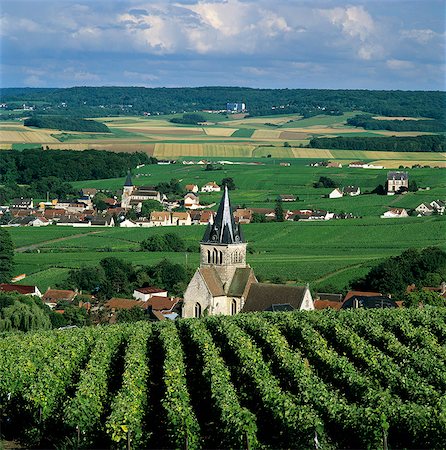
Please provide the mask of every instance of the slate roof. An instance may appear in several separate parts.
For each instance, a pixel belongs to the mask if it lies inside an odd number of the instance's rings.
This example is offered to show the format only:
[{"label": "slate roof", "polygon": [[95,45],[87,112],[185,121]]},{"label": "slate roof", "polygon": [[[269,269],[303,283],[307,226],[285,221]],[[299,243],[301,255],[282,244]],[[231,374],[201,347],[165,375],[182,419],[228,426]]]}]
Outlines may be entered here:
[{"label": "slate roof", "polygon": [[346,186],[344,189],[344,193],[348,194],[352,193],[356,193],[358,191],[359,187],[357,186]]},{"label": "slate roof", "polygon": [[300,309],[302,304],[307,287],[303,286],[292,286],[271,284],[259,283],[252,283],[249,290],[242,312],[266,311],[270,311],[274,310],[273,305],[275,307],[279,305],[289,304],[295,309]]},{"label": "slate roof", "polygon": [[244,242],[243,236],[241,232],[240,225],[236,225],[231,206],[227,186],[225,186],[224,192],[213,224],[209,224],[203,238],[202,243],[225,244],[231,244]]},{"label": "slate roof", "polygon": [[212,296],[216,297],[219,296],[225,296],[225,294],[222,282],[217,272],[214,267],[203,267],[199,269],[199,270]]},{"label": "slate roof", "polygon": [[232,279],[231,284],[228,291],[228,296],[239,297],[243,296],[251,275],[253,275],[253,270],[249,267],[242,268],[237,268]]},{"label": "slate roof", "polygon": [[133,183],[132,182],[130,173],[128,173],[125,181],[124,186],[131,187],[133,187]]},{"label": "slate roof", "polygon": [[398,307],[395,301],[387,297],[379,295],[380,296],[356,296],[351,298],[343,302],[341,309],[345,309],[356,308],[355,304],[355,300],[357,300],[359,308],[393,308]]},{"label": "slate roof", "polygon": [[391,171],[392,172],[388,172],[387,179],[390,180],[407,180],[408,178],[408,174],[407,172]]}]

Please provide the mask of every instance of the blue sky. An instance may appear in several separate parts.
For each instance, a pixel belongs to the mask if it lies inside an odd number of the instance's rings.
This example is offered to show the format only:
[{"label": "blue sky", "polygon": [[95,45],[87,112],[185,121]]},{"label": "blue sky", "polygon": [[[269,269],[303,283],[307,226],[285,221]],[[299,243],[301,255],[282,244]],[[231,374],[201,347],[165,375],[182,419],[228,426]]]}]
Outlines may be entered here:
[{"label": "blue sky", "polygon": [[141,0],[0,0],[1,87],[60,87],[94,85],[110,85],[159,87],[219,85],[273,88],[352,88],[420,90],[445,90],[445,16],[446,0],[375,0],[361,1],[315,0],[311,1],[289,0]]}]

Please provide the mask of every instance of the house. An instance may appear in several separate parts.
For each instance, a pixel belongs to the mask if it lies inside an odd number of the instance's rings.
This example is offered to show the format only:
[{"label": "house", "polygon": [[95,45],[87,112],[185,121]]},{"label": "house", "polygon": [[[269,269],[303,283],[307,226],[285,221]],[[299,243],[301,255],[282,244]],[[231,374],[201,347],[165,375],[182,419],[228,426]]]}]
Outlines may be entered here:
[{"label": "house", "polygon": [[194,209],[200,207],[199,201],[199,197],[193,193],[189,193],[184,196],[184,207],[190,209]]},{"label": "house", "polygon": [[121,227],[128,228],[138,227],[138,225],[133,221],[129,219],[126,219],[119,223],[120,228]]},{"label": "house", "polygon": [[438,214],[443,215],[445,211],[446,206],[446,202],[445,202],[441,200],[435,200],[430,203],[430,204]]},{"label": "house", "polygon": [[91,226],[98,227],[98,226],[103,227],[111,227],[115,226],[115,222],[113,217],[104,217],[106,218],[98,217],[89,217],[88,219],[91,225]]},{"label": "house", "polygon": [[387,195],[393,195],[399,192],[403,189],[407,190],[409,186],[409,181],[408,172],[392,171],[387,173]]},{"label": "house", "polygon": [[292,202],[296,201],[296,197],[293,195],[282,194],[278,196],[278,201],[285,202]]},{"label": "house", "polygon": [[324,300],[320,299],[316,299],[315,301],[314,299],[314,306],[315,310],[331,309],[336,310],[340,310],[343,304],[343,302],[342,301]]},{"label": "house", "polygon": [[282,311],[305,310],[314,310],[314,303],[308,286],[297,286],[279,285],[260,283],[252,283],[242,310],[242,312],[270,311],[277,312]]},{"label": "house", "polygon": [[114,297],[107,301],[104,306],[108,313],[108,322],[112,323],[116,322],[116,315],[118,311],[123,310],[129,310],[136,307],[144,309],[144,302],[136,300],[123,298],[116,298]]},{"label": "house", "polygon": [[34,218],[34,219],[29,225],[36,227],[44,226],[48,226],[50,223],[50,221],[46,218],[42,216],[40,217]]},{"label": "house", "polygon": [[145,287],[139,288],[134,290],[133,295],[134,298],[141,301],[146,302],[151,298],[155,296],[160,297],[167,297],[168,295],[168,291],[164,289],[148,286],[150,287]]},{"label": "house", "polygon": [[194,184],[188,184],[185,186],[185,190],[188,192],[198,193],[199,189],[198,185]]},{"label": "house", "polygon": [[247,224],[251,222],[252,218],[252,211],[249,209],[237,209],[234,211],[234,215],[235,223],[240,223]]},{"label": "house", "polygon": [[13,199],[10,205],[10,208],[17,209],[33,209],[34,205],[33,200],[32,198],[28,198],[20,197],[21,198],[17,198]]},{"label": "house", "polygon": [[241,102],[228,102],[226,105],[226,111],[230,113],[240,113],[246,111],[246,107],[245,103]]},{"label": "house", "polygon": [[350,291],[346,296],[341,308],[341,309],[376,308],[393,308],[398,307],[395,301],[390,298],[379,293],[367,292],[358,292]]},{"label": "house", "polygon": [[209,182],[202,186],[201,191],[202,192],[219,192],[221,191],[221,187],[219,185],[218,186],[214,180],[213,182]]},{"label": "house", "polygon": [[0,292],[16,292],[22,295],[42,297],[42,295],[40,291],[37,286],[31,285],[21,285],[15,284],[1,283],[0,286]]},{"label": "house", "polygon": [[52,289],[48,288],[48,289],[42,297],[42,301],[53,309],[59,302],[65,301],[70,303],[74,300],[77,295],[77,292],[70,290],[64,290]]},{"label": "house", "polygon": [[82,188],[80,192],[82,197],[89,197],[90,199],[94,197],[98,192],[98,190],[94,188]]},{"label": "house", "polygon": [[266,208],[251,208],[251,210],[253,214],[257,214],[265,216],[265,217],[267,221],[271,221],[275,220],[276,216],[275,215],[275,211],[274,209]]},{"label": "house", "polygon": [[328,194],[328,198],[334,199],[335,198],[339,198],[343,197],[343,193],[339,188],[335,188],[333,191]]},{"label": "house", "polygon": [[246,262],[246,244],[239,224],[236,224],[233,216],[227,187],[225,186],[223,195],[214,222],[208,224],[200,246],[200,265],[193,276],[184,294],[184,299],[182,307],[182,317],[200,317],[204,315],[234,315],[241,311],[250,285],[257,281],[252,269]]},{"label": "house", "polygon": [[288,162],[281,162],[279,165],[283,167],[289,167],[290,165],[290,163]]},{"label": "house", "polygon": [[351,168],[363,168],[368,165],[367,164],[367,163],[360,161],[353,161],[355,162],[351,162],[348,167]]},{"label": "house", "polygon": [[360,188],[357,186],[348,186],[343,189],[344,194],[351,196],[356,196],[360,195]]},{"label": "house", "polygon": [[215,215],[216,215],[215,211],[209,210],[208,210],[201,211],[201,212],[199,220],[199,224],[202,225],[212,224],[214,221]]},{"label": "house", "polygon": [[390,209],[382,215],[379,217],[384,218],[403,218],[408,217],[408,214],[406,209],[400,208],[394,208]]},{"label": "house", "polygon": [[171,216],[172,225],[183,226],[188,226],[192,224],[191,217],[189,213],[190,212],[173,212]]},{"label": "house", "polygon": [[66,210],[58,208],[51,209],[47,208],[46,208],[43,214],[44,217],[48,219],[56,219],[61,218],[61,217],[66,215],[67,214]]},{"label": "house", "polygon": [[327,166],[325,167],[332,168],[342,168],[342,164],[338,162],[328,162]]},{"label": "house", "polygon": [[431,204],[427,203],[421,203],[420,205],[415,208],[415,210],[418,214],[419,215],[423,215],[423,216],[427,215],[431,215],[434,211],[435,210],[433,206]]},{"label": "house", "polygon": [[175,311],[177,306],[180,302],[180,299],[173,297],[164,297],[154,296],[149,300],[147,301],[144,307],[151,314],[154,319],[159,320],[163,320],[168,319],[175,320],[179,314]]},{"label": "house", "polygon": [[90,221],[86,221],[77,216],[67,216],[60,218],[56,223],[57,226],[64,226],[83,227],[87,227],[91,226],[91,222]]},{"label": "house", "polygon": [[155,200],[161,202],[166,199],[165,195],[158,192],[154,186],[141,186],[137,187],[133,185],[130,174],[128,174],[126,179],[124,183],[123,192],[121,198],[121,207],[129,210],[132,206],[141,209],[142,202],[149,200]]},{"label": "house", "polygon": [[172,225],[171,217],[171,213],[166,211],[152,211],[150,215],[150,222],[151,226],[168,226]]}]

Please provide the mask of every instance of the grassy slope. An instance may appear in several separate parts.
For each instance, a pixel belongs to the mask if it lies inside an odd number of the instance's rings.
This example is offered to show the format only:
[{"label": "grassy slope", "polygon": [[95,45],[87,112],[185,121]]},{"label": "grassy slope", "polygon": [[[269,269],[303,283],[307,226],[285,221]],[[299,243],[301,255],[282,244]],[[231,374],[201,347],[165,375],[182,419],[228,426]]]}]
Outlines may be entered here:
[{"label": "grassy slope", "polygon": [[[248,254],[248,261],[262,278],[267,279],[277,276],[298,282],[310,282],[313,286],[329,283],[342,287],[349,280],[361,274],[355,266],[367,267],[381,258],[398,254],[408,247],[424,247],[436,244],[445,248],[444,236],[446,231],[444,219],[439,217],[384,220],[373,218],[317,223],[293,222],[244,225],[244,232],[252,253]],[[173,228],[133,229],[81,229],[77,232],[83,236],[42,245],[39,253],[24,253],[16,255],[16,273],[26,273],[30,275],[22,283],[37,283],[42,290],[63,281],[69,268],[96,264],[104,257],[115,256],[137,264],[153,264],[166,257],[176,262],[185,263],[186,257],[184,253],[150,253],[138,252],[139,242],[151,235],[172,232]],[[26,236],[28,245],[31,240],[43,243],[52,229],[11,229],[11,234],[16,246],[22,246],[22,237]],[[203,226],[179,227],[173,229],[190,244],[197,244],[205,230]],[[188,264],[196,267],[199,263],[199,253],[188,254]],[[329,275],[346,268],[353,268],[334,276]]]}]

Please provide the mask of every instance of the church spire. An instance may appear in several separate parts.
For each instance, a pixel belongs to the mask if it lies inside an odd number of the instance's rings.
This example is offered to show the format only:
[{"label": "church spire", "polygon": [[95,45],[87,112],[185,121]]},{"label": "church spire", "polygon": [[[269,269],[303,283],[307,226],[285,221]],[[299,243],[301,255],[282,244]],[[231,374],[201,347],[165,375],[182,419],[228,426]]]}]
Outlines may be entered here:
[{"label": "church spire", "polygon": [[124,187],[132,187],[133,185],[133,181],[132,183],[130,172],[128,172],[124,185]]},{"label": "church spire", "polygon": [[236,244],[244,242],[242,234],[239,225],[237,226],[234,219],[227,186],[225,184],[223,195],[213,224],[209,223],[202,241],[202,243],[225,244]]}]

